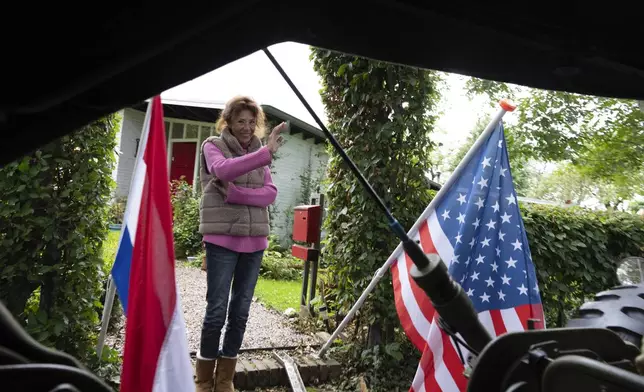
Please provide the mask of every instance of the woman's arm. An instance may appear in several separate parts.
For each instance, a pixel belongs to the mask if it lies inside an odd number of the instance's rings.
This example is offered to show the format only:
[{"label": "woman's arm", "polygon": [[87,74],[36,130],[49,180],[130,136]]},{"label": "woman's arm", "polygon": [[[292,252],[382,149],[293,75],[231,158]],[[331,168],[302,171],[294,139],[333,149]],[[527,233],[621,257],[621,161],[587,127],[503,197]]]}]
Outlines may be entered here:
[{"label": "woman's arm", "polygon": [[214,143],[207,143],[204,148],[204,154],[207,166],[209,172],[213,174],[222,181],[229,182],[240,176],[260,167],[269,165],[272,159],[272,155],[267,146],[265,146],[254,152],[240,157],[232,158],[226,158],[220,150],[216,147]]},{"label": "woman's arm", "polygon": [[228,183],[227,196],[225,202],[233,204],[241,204],[262,207],[267,207],[275,201],[277,194],[277,188],[273,183],[269,168],[265,166],[264,186],[260,188],[248,188],[235,185],[232,182]]}]

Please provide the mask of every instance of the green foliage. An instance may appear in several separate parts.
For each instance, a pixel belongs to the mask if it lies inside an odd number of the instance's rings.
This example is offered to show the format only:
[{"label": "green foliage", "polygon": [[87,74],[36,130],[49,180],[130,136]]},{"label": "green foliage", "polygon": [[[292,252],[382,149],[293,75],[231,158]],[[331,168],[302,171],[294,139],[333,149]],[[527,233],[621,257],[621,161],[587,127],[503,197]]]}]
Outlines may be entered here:
[{"label": "green foliage", "polygon": [[542,199],[556,201],[560,202],[568,200],[579,203],[590,198],[595,198],[608,209],[615,209],[621,207],[621,203],[631,196],[632,185],[620,185],[613,181],[609,181],[602,179],[594,180],[584,173],[584,169],[578,166],[568,163],[566,164],[561,164],[551,173],[541,176],[534,184],[533,189],[531,189],[531,196]]},{"label": "green foliage", "polygon": [[564,161],[572,163],[580,173],[590,180],[612,185],[618,188],[621,195],[628,198],[643,190],[644,178],[644,113],[636,101],[583,95],[557,91],[531,89],[490,81],[473,78],[466,83],[469,95],[486,95],[494,104],[502,97],[517,98],[518,106],[513,116],[519,120],[516,126],[507,127],[506,137],[514,141],[515,146],[510,152],[511,161],[513,168],[530,159],[558,162]]},{"label": "green foliage", "polygon": [[199,221],[200,195],[193,190],[192,186],[188,184],[185,180],[174,180],[171,185],[171,200],[173,211],[173,230],[175,250],[175,255],[178,259],[196,255],[203,249],[202,240],[202,236],[199,232]]},{"label": "green foliage", "polygon": [[302,265],[303,262],[296,258],[291,256],[290,249],[281,246],[277,235],[269,235],[269,245],[265,252],[260,269],[260,275],[266,279],[283,280],[288,280],[292,281],[301,279]]},{"label": "green foliage", "polygon": [[104,380],[114,391],[118,391],[120,386],[120,377],[121,373],[122,359],[118,351],[106,345],[103,349],[102,357],[100,362],[95,351],[91,353],[90,357],[87,363],[88,368],[92,371],[92,373]]},{"label": "green foliage", "polygon": [[125,208],[127,203],[127,198],[114,198],[110,204],[109,211],[109,223],[114,224],[123,224],[122,220],[125,212]]},{"label": "green foliage", "polygon": [[616,272],[619,262],[626,256],[644,256],[644,219],[625,213],[595,212],[579,208],[564,208],[541,206],[529,206],[521,205],[522,213],[530,248],[538,278],[548,327],[563,326],[576,308],[596,293],[618,284]]},{"label": "green foliage", "polygon": [[[323,87],[321,94],[326,110],[330,129],[378,194],[405,228],[409,228],[430,201],[431,196],[426,183],[430,155],[433,145],[429,137],[436,119],[434,112],[440,97],[437,87],[440,81],[437,73],[337,53],[313,47],[311,56],[314,62],[314,68],[320,76]],[[391,233],[386,218],[334,150],[330,150],[326,196],[327,212],[324,256],[329,266],[329,275],[335,279],[335,286],[330,288],[329,297],[332,311],[347,312],[368,284],[374,273],[385,261],[398,244],[398,239]],[[399,323],[394,306],[391,278],[381,281],[361,310],[359,316],[365,324],[386,327]],[[383,335],[386,342],[393,337]]]},{"label": "green foliage", "polygon": [[417,369],[420,358],[420,354],[416,348],[412,346],[407,339],[401,338],[400,340],[387,344],[375,346],[364,350],[359,344],[351,343],[330,349],[330,353],[344,364],[343,373],[334,383],[334,391],[356,391],[362,376],[370,392],[379,392],[408,391]]},{"label": "green foliage", "polygon": [[112,114],[83,127],[75,132],[50,143],[0,169],[0,252],[3,262],[0,268],[0,297],[11,312],[34,338],[45,345],[69,353],[88,365],[94,354],[99,321],[101,286],[106,277],[103,269],[102,246],[107,235],[108,203],[113,186],[112,174],[115,160],[116,131],[120,117],[116,114]]},{"label": "green foliage", "polygon": [[640,209],[644,209],[644,200],[639,199],[641,200],[636,200],[630,203],[629,206],[629,211],[633,213],[637,213]]}]

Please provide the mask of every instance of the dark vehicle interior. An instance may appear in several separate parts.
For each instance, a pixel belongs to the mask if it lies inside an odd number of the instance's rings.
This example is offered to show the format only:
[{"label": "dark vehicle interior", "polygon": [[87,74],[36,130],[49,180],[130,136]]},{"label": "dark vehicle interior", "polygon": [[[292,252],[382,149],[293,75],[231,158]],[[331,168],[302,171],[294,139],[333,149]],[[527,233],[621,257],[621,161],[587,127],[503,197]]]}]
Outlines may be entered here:
[{"label": "dark vehicle interior", "polygon": [[[1,25],[4,39],[0,109],[0,132],[2,136],[0,166],[5,164],[104,115],[139,102],[273,44],[291,41],[386,61],[540,88],[601,96],[644,100],[644,58],[641,14],[629,4],[548,1],[521,3],[487,2],[432,2],[408,0],[355,0],[318,2],[253,0],[221,3],[186,0],[177,3],[127,2],[76,5],[15,3],[16,11],[5,11],[5,22],[17,16],[21,29],[8,22]],[[20,384],[21,390],[48,391],[68,381],[79,391],[109,390],[95,376],[83,371],[75,359],[35,344],[4,308],[0,306],[0,352],[0,390]],[[23,379],[23,384],[12,383],[16,379]]]}]

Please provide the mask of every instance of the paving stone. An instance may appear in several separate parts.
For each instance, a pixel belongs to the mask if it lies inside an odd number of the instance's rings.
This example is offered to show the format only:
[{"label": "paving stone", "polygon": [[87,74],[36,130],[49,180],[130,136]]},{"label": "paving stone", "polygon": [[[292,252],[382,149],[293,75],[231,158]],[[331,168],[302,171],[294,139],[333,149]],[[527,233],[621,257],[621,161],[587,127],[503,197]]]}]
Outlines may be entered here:
[{"label": "paving stone", "polygon": [[342,369],[341,364],[335,360],[331,358],[327,358],[323,360],[326,364],[329,370],[330,378],[333,379],[337,378],[341,373]]},{"label": "paving stone", "polygon": [[309,370],[308,366],[306,366],[306,363],[303,363],[300,357],[292,357],[295,362],[303,382],[308,383],[310,377]]},{"label": "paving stone", "polygon": [[273,386],[280,385],[281,372],[286,373],[285,370],[276,360],[272,359],[265,358],[261,361],[263,361],[267,368],[269,373],[269,385]]},{"label": "paving stone", "polygon": [[251,359],[251,361],[257,370],[255,387],[264,387],[269,386],[270,376],[270,372],[268,368],[261,359]]},{"label": "paving stone", "polygon": [[246,388],[249,389],[253,389],[256,384],[257,386],[258,378],[258,373],[257,369],[253,363],[248,360],[244,360],[241,362],[243,362],[247,375],[247,379]]},{"label": "paving stone", "polygon": [[329,378],[329,369],[327,365],[322,359],[314,357],[310,358],[315,361],[318,366],[319,372],[319,378],[320,382],[326,382]]},{"label": "paving stone", "polygon": [[247,384],[247,374],[244,365],[241,360],[236,363],[236,364],[234,380],[233,382],[237,388],[245,388]]},{"label": "paving stone", "polygon": [[307,357],[303,357],[303,361],[306,362],[308,367],[309,367],[311,376],[309,382],[312,383],[318,383],[320,378],[320,367],[318,363],[311,357],[313,356],[305,356]]}]

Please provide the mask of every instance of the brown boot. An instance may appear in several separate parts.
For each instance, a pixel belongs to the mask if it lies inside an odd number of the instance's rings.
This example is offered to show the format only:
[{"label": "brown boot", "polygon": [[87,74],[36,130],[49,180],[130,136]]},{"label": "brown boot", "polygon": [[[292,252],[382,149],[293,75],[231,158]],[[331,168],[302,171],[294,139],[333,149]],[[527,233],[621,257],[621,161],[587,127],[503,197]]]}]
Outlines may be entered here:
[{"label": "brown boot", "polygon": [[215,387],[214,392],[234,392],[234,386],[233,381],[235,373],[237,358],[230,358],[220,357],[217,361],[216,371],[215,376]]},{"label": "brown boot", "polygon": [[212,392],[214,384],[213,374],[215,369],[215,360],[207,360],[197,359],[196,361],[195,370],[196,376],[195,380],[196,392]]}]

